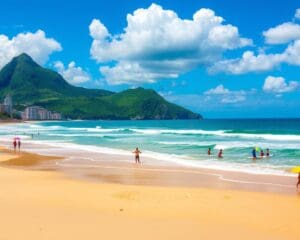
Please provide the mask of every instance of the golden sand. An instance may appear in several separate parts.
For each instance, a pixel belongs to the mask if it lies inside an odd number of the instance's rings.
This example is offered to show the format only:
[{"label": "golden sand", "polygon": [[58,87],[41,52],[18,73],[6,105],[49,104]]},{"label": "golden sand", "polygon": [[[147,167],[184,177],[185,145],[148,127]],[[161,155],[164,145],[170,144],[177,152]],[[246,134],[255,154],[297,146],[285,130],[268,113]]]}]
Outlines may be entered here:
[{"label": "golden sand", "polygon": [[[278,240],[300,239],[300,197],[278,194],[182,187],[134,186],[115,184],[102,184],[66,178],[63,173],[51,171],[28,171],[20,169],[7,168],[2,166],[0,170],[0,240],[27,239],[34,240],[57,239],[81,239],[137,239],[141,240],[156,239],[201,239]],[[45,157],[32,154],[17,155],[10,153],[5,153],[2,149],[0,156],[0,162],[12,161],[19,166],[31,161],[41,161]]]}]

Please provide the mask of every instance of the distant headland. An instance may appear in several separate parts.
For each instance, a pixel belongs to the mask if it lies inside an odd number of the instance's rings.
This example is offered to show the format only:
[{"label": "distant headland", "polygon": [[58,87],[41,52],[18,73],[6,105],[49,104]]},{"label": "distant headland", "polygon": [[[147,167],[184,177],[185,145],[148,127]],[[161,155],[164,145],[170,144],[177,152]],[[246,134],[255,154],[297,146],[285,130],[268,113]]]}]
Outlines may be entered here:
[{"label": "distant headland", "polygon": [[99,89],[88,89],[71,85],[58,73],[49,69],[44,68],[39,65],[28,55],[24,53],[10,60],[10,62],[0,70],[0,98],[4,101],[0,110],[1,114],[11,117],[15,116],[27,120],[59,120],[63,118],[70,119],[94,119],[127,120],[132,119],[143,120],[154,119],[158,120],[169,119],[202,119],[201,115],[193,112],[175,104],[168,102],[154,90],[141,88],[131,89],[116,93]]}]

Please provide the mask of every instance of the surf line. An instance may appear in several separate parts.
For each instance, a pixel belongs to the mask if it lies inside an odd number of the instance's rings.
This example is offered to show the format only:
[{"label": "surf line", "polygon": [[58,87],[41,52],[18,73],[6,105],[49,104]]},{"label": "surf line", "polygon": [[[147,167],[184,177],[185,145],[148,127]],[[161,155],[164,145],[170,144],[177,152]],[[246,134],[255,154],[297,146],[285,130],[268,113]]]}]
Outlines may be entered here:
[{"label": "surf line", "polygon": [[[135,170],[137,169],[141,171],[163,172],[167,172],[188,173],[214,176],[218,178],[219,180],[227,182],[241,183],[246,184],[267,185],[282,187],[290,188],[294,188],[294,186],[283,184],[272,183],[266,182],[255,182],[249,181],[237,180],[226,178],[221,174],[212,173],[208,173],[194,170],[188,170],[172,169],[168,169],[148,168],[149,167],[144,168],[124,167],[113,166],[89,165],[77,164],[74,166],[81,167],[94,167],[106,169],[116,169]],[[75,165],[58,162],[56,162],[57,165],[69,167],[75,167],[73,166]],[[86,157],[85,157],[85,159],[91,159]]]}]

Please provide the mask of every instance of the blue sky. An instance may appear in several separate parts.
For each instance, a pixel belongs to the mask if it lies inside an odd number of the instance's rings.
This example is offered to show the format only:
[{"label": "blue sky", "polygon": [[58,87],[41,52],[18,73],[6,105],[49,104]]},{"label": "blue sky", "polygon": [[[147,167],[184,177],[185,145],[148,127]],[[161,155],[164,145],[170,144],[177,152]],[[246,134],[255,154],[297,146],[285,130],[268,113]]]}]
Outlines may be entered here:
[{"label": "blue sky", "polygon": [[133,0],[129,1],[27,1],[13,0],[2,3],[0,19],[0,67],[4,66],[10,59],[21,52],[28,52],[39,64],[58,71],[72,84],[92,88],[101,88],[117,91],[138,86],[153,88],[169,100],[184,106],[209,118],[288,117],[300,117],[300,3],[294,0],[262,1],[215,0],[187,1],[172,0],[154,1]]}]

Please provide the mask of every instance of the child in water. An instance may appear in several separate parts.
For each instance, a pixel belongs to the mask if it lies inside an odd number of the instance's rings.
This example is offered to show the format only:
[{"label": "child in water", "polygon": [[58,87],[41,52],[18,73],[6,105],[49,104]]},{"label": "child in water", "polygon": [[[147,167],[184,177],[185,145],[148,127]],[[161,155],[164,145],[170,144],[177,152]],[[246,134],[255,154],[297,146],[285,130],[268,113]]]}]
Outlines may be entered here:
[{"label": "child in water", "polygon": [[218,158],[223,158],[222,153],[223,155],[223,150],[221,148],[218,154]]},{"label": "child in water", "polygon": [[261,150],[260,155],[261,158],[265,157],[264,156],[264,152],[265,151]]},{"label": "child in water", "polygon": [[270,157],[270,153],[269,148],[267,148],[266,153],[266,157]]},{"label": "child in water", "polygon": [[211,148],[208,148],[208,151],[207,153],[210,157],[211,153]]}]

